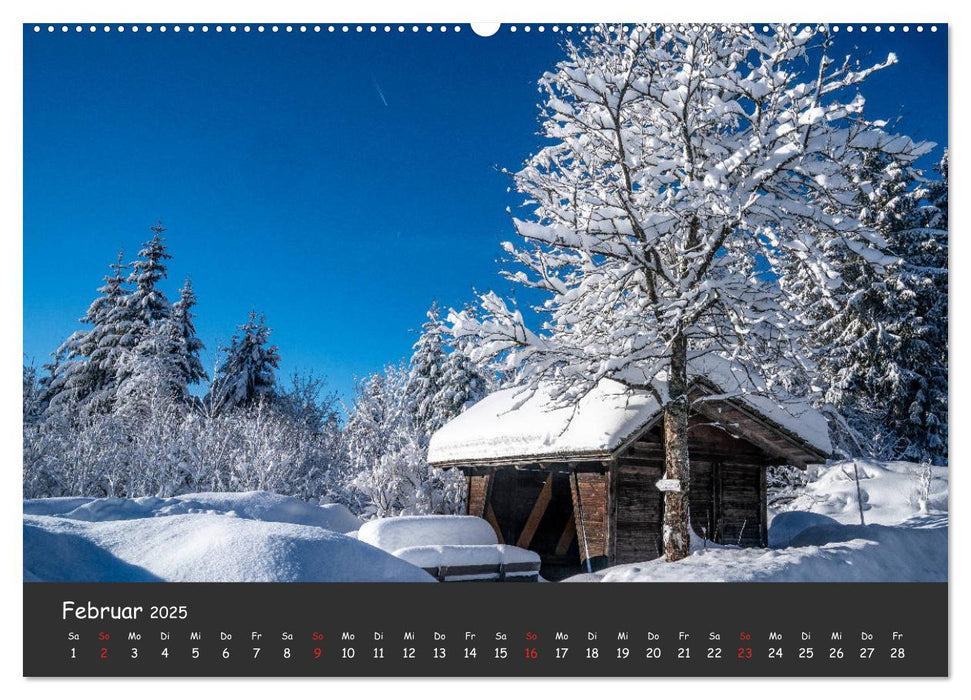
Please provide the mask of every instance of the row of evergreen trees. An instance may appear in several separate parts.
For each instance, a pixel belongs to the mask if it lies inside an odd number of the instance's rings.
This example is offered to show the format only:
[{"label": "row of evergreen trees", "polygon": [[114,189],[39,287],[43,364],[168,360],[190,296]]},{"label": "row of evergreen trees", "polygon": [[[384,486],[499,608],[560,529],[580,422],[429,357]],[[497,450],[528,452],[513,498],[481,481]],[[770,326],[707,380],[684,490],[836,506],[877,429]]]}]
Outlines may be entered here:
[{"label": "row of evergreen trees", "polygon": [[81,322],[85,326],[62,343],[39,378],[33,365],[24,367],[24,497],[84,495],[111,496],[169,495],[204,490],[227,491],[262,489],[304,497],[342,502],[363,514],[450,512],[460,509],[464,495],[460,475],[427,467],[427,442],[436,429],[491,389],[490,381],[476,370],[460,348],[450,348],[437,306],[432,304],[410,360],[360,380],[345,422],[337,396],[326,392],[324,381],[311,375],[294,375],[286,386],[276,378],[280,357],[263,317],[252,313],[222,352],[211,379],[199,359],[204,346],[194,327],[196,296],[188,278],[172,304],[159,286],[168,275],[168,253],[159,224],[133,263],[125,264],[120,253]]},{"label": "row of evergreen trees", "polygon": [[[73,414],[95,414],[120,410],[146,393],[158,392],[178,402],[194,403],[191,387],[210,381],[199,357],[205,346],[197,336],[194,322],[197,299],[189,277],[179,291],[179,300],[171,304],[159,285],[167,276],[167,262],[170,258],[162,233],[166,230],[158,223],[152,227],[153,237],[143,245],[135,261],[126,264],[120,251],[95,299],[80,322],[87,327],[72,334],[55,352],[53,362],[44,366],[48,373],[41,380],[33,411]],[[268,344],[269,332],[262,317],[251,311],[248,322],[240,326],[219,365],[204,401],[213,410],[249,404],[273,388],[273,370],[280,365],[276,347]]]}]

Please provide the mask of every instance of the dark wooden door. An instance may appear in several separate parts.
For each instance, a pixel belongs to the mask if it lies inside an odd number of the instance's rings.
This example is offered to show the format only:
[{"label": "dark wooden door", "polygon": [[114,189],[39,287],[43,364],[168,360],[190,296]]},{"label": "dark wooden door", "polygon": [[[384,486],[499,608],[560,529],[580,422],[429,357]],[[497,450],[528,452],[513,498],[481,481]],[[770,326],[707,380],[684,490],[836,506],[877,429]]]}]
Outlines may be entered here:
[{"label": "dark wooden door", "polygon": [[615,489],[616,506],[614,564],[629,563],[654,559],[663,554],[662,533],[662,495],[655,485],[662,475],[661,468],[645,467],[619,467],[615,473],[617,483]]}]

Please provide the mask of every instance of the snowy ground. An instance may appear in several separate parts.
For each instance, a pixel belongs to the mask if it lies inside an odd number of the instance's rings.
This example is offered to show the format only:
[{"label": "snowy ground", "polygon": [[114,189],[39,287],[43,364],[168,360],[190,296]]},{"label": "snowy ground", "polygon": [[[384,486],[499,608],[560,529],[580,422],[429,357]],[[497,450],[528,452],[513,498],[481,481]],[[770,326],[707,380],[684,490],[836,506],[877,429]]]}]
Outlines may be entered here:
[{"label": "snowy ground", "polygon": [[[866,524],[896,525],[922,512],[919,478],[922,466],[908,462],[880,462],[869,460],[856,460]],[[860,519],[856,484],[852,462],[842,462],[822,467],[814,467],[804,492],[785,507],[785,511],[803,511],[825,515],[845,524],[860,524]],[[944,514],[948,513],[948,468],[929,466],[930,477],[925,510],[929,513]],[[778,514],[770,512],[770,536],[772,516]]]},{"label": "snowy ground", "polygon": [[[24,500],[24,581],[434,581],[421,569],[356,537],[362,522],[341,506],[321,506],[267,492],[194,494],[170,498],[107,499],[69,498]],[[594,574],[577,575],[568,581],[946,581],[947,577],[947,469],[936,467],[924,473],[924,488],[919,464],[858,462],[865,526],[861,526],[857,490],[850,462],[819,467],[801,493],[780,512],[770,513],[769,549],[747,549],[694,542],[692,556],[673,565],[660,560],[613,567]],[[492,538],[487,543],[442,541],[459,549],[496,547]],[[428,545],[411,534],[395,546]],[[391,526],[375,522],[360,531],[381,533]],[[407,530],[409,519],[397,519],[395,532]],[[456,520],[448,519],[449,532],[457,536]],[[434,525],[434,519],[421,518],[421,525]]]},{"label": "snowy ground", "polygon": [[435,580],[419,568],[341,532],[357,530],[361,523],[341,506],[320,506],[262,491],[238,494],[195,494],[172,498],[108,499],[41,499],[24,501],[24,581],[332,581],[364,582],[371,581],[429,582]]},{"label": "snowy ground", "polygon": [[948,469],[932,466],[926,500],[921,496],[920,465],[902,462],[883,463],[861,460],[858,465],[866,526],[861,526],[856,484],[851,463],[840,463],[818,468],[802,494],[788,505],[785,512],[770,513],[769,549],[746,549],[693,542],[693,553],[686,559],[670,565],[662,560],[616,566],[595,573],[573,576],[567,581],[760,581],[764,582],[909,581],[947,581]]}]

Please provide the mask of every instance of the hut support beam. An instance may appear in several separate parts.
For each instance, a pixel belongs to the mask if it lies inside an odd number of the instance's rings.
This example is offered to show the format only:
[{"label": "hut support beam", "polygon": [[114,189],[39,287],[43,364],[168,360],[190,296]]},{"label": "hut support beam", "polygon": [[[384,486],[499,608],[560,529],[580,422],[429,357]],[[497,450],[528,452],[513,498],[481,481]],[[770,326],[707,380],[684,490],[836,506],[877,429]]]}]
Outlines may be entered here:
[{"label": "hut support beam", "polygon": [[525,525],[516,544],[519,547],[528,549],[539,525],[549,505],[552,495],[553,476],[551,472],[545,482],[529,515]]},{"label": "hut support beam", "polygon": [[555,548],[555,554],[558,556],[564,556],[568,551],[576,534],[576,524],[572,512],[569,518]]}]

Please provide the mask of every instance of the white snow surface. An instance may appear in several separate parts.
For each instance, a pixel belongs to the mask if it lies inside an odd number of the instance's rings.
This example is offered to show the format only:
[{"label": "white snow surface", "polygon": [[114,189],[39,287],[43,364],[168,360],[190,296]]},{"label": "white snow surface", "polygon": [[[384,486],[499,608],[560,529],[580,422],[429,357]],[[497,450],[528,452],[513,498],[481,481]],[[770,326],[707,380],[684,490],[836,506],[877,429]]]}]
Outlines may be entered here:
[{"label": "white snow surface", "polygon": [[913,582],[947,581],[947,525],[945,516],[925,516],[904,526],[823,526],[810,528],[793,540],[793,546],[782,549],[769,549],[726,547],[709,544],[707,549],[698,550],[679,562],[667,563],[663,559],[611,567],[599,572],[571,577],[567,581],[636,582],[660,581],[679,582]]},{"label": "white snow surface", "polygon": [[[559,406],[552,400],[549,387],[541,385],[534,391],[515,388],[501,390],[487,396],[447,423],[432,436],[427,459],[431,464],[480,459],[610,452],[618,448],[626,439],[659,416],[661,408],[656,398],[646,390],[630,390],[618,381],[603,379],[573,406]],[[691,379],[703,378],[717,387],[721,396],[742,402],[789,430],[827,455],[832,451],[826,418],[803,400],[771,391],[743,367],[710,353],[689,362]],[[666,381],[654,380],[653,384],[661,396],[667,393]]]},{"label": "white snow surface", "polygon": [[473,545],[496,545],[498,541],[492,526],[485,520],[474,516],[452,515],[425,515],[423,516],[405,516],[375,519],[364,524],[358,532],[358,539],[387,552],[395,552],[405,548],[425,546],[446,545],[468,546]]},{"label": "white snow surface", "polygon": [[348,514],[337,508],[324,508],[292,498],[263,492],[195,494],[171,498],[107,499],[41,499],[24,501],[24,581],[82,581],[105,582],[134,581],[254,582],[355,582],[376,581],[432,582],[435,578],[401,559],[328,528],[346,526]]},{"label": "white snow surface", "polygon": [[424,545],[401,548],[395,551],[394,555],[422,568],[450,566],[485,565],[498,566],[502,558],[497,545]]},{"label": "white snow surface", "polygon": [[595,573],[571,577],[568,581],[642,581],[881,582],[947,581],[948,566],[948,468],[932,466],[928,497],[922,508],[918,477],[924,466],[912,463],[857,460],[866,525],[861,527],[852,462],[837,462],[812,468],[805,492],[789,504],[785,512],[770,512],[769,549],[732,547],[705,543],[692,536],[692,555],[674,564],[661,559],[611,567]]},{"label": "white snow surface", "polygon": [[[494,566],[523,563],[534,564],[537,571],[540,564],[540,556],[534,552],[513,545],[430,545],[406,547],[395,551],[394,555],[424,569],[431,568],[479,565]],[[449,576],[449,580],[480,578],[492,578],[492,573],[457,576]],[[506,572],[507,577],[519,575],[531,575],[535,572]]]},{"label": "white snow surface", "polygon": [[131,498],[57,498],[24,500],[23,514],[40,515],[54,515],[72,520],[95,521],[119,520],[187,514],[218,514],[247,519],[316,526],[339,532],[358,529],[363,523],[344,506],[338,504],[316,505],[296,498],[263,491],[237,493],[209,492],[182,495],[168,498],[149,497]]},{"label": "white snow surface", "polygon": [[[922,465],[909,462],[886,462],[858,459],[856,463],[866,524],[896,525],[921,513],[919,478]],[[860,520],[856,481],[852,460],[810,467],[809,482],[802,494],[786,506],[785,511],[802,511],[824,515],[844,524],[859,524]],[[925,509],[928,514],[946,514],[948,510],[948,467],[930,466],[930,482]],[[775,523],[770,517],[770,544]]]}]

